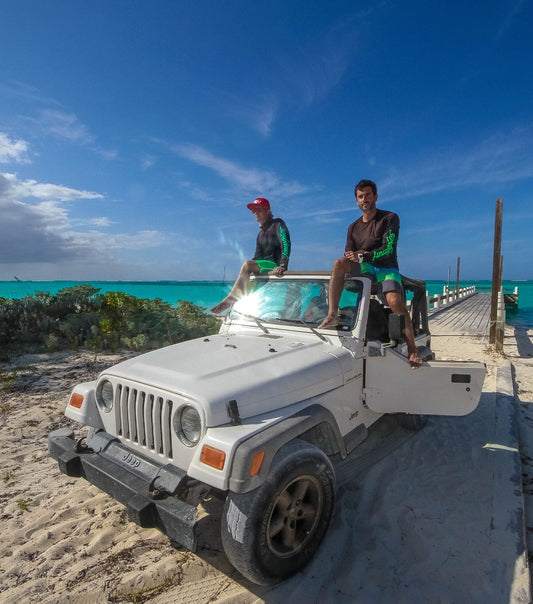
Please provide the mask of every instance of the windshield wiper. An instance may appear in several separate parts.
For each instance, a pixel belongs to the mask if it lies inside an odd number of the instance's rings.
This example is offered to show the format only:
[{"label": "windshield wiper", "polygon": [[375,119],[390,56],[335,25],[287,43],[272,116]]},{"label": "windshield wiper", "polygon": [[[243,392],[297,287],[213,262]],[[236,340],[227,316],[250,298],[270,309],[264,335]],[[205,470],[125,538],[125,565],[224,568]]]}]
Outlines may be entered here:
[{"label": "windshield wiper", "polygon": [[302,319],[296,319],[280,318],[275,321],[290,323],[294,323],[302,325],[306,327],[311,331],[320,339],[325,342],[329,343],[329,340],[315,329],[311,324]]},{"label": "windshield wiper", "polygon": [[270,335],[270,333],[263,323],[260,319],[254,316],[249,314],[243,313],[235,309],[232,310],[241,316],[252,320],[260,327],[260,328],[264,333]]},{"label": "windshield wiper", "polygon": [[323,341],[329,343],[328,339],[320,333],[310,324],[304,320],[302,319],[298,319],[297,322],[302,324],[304,325],[318,337]]}]

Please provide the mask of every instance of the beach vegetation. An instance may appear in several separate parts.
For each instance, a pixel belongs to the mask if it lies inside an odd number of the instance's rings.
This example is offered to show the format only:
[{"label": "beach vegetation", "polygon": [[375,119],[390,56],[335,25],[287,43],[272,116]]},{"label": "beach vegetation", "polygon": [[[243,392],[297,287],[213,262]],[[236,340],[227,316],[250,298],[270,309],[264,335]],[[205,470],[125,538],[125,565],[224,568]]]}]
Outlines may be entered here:
[{"label": "beach vegetation", "polygon": [[13,371],[0,371],[0,386],[6,389],[10,389],[15,382],[17,373]]},{"label": "beach vegetation", "polygon": [[14,475],[16,471],[16,470],[20,469],[20,466],[15,467],[17,468],[12,469],[8,469],[4,470],[2,477],[3,482],[5,483],[9,482]]},{"label": "beach vegetation", "polygon": [[31,498],[28,498],[24,499],[20,499],[16,502],[18,507],[21,511],[25,511],[29,512],[30,511],[28,506],[30,502],[31,504],[32,499]]},{"label": "beach vegetation", "polygon": [[139,351],[151,349],[214,333],[219,329],[219,320],[191,302],[181,301],[175,306],[161,300],[140,299],[121,292],[100,293],[99,289],[89,285],[78,285],[59,291],[56,295],[37,291],[34,295],[12,300],[0,297],[0,348],[6,353],[17,354],[21,352],[52,352],[60,350],[86,348],[97,351],[125,349]]},{"label": "beach vegetation", "polygon": [[[159,584],[132,592],[127,593],[123,596],[127,602],[131,602],[133,604],[141,604],[167,591],[177,583],[175,578],[166,578]],[[181,577],[177,572],[176,574],[181,580]]]}]

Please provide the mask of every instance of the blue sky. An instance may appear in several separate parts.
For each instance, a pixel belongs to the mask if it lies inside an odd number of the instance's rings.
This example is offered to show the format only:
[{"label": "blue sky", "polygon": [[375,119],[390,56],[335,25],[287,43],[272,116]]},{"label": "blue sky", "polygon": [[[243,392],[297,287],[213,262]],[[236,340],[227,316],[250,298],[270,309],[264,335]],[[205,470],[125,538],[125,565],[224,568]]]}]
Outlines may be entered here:
[{"label": "blue sky", "polygon": [[380,207],[400,214],[399,256],[401,273],[424,279],[446,279],[460,258],[463,279],[491,278],[496,198],[504,198],[503,233],[504,279],[532,279],[533,159],[533,0],[483,0],[468,2],[387,1],[235,1],[3,0],[0,47],[0,279],[160,280],[218,279],[235,277],[242,260],[253,255],[258,226],[245,205],[258,196],[265,196],[290,229],[293,246],[291,270],[327,269],[343,252],[347,225],[359,216],[352,188],[361,177],[377,181]]}]

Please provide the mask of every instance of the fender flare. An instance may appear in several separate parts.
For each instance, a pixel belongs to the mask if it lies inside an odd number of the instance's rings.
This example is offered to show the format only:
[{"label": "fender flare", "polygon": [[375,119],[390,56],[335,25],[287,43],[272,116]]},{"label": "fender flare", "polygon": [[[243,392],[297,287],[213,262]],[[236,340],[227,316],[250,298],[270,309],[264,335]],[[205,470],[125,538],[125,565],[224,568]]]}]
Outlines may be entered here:
[{"label": "fender flare", "polygon": [[[234,454],[229,482],[229,490],[238,493],[243,493],[253,490],[263,483],[269,473],[273,458],[280,448],[292,440],[299,437],[315,445],[328,454],[340,453],[343,458],[347,455],[345,442],[341,435],[334,417],[330,411],[318,404],[313,404],[256,434],[240,443]],[[251,476],[251,467],[254,456],[264,451],[264,457],[259,470],[255,475]],[[317,428],[316,438],[310,438],[306,439],[305,434]]]}]

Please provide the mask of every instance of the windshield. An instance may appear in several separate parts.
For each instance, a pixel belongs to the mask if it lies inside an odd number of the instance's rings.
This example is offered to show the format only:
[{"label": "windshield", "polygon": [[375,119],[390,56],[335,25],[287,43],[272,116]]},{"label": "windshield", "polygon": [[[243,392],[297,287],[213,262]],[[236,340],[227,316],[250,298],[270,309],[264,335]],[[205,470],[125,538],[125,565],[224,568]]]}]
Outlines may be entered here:
[{"label": "windshield", "polygon": [[[271,323],[288,323],[299,324],[303,322],[316,328],[325,317],[328,311],[328,279],[293,279],[285,277],[281,278],[258,278],[251,282],[248,294],[235,303],[229,315],[230,319],[237,319],[243,316]],[[358,281],[348,280],[341,297],[339,315],[340,319],[339,328],[343,330],[352,329],[355,325],[362,288],[362,284]]]}]

